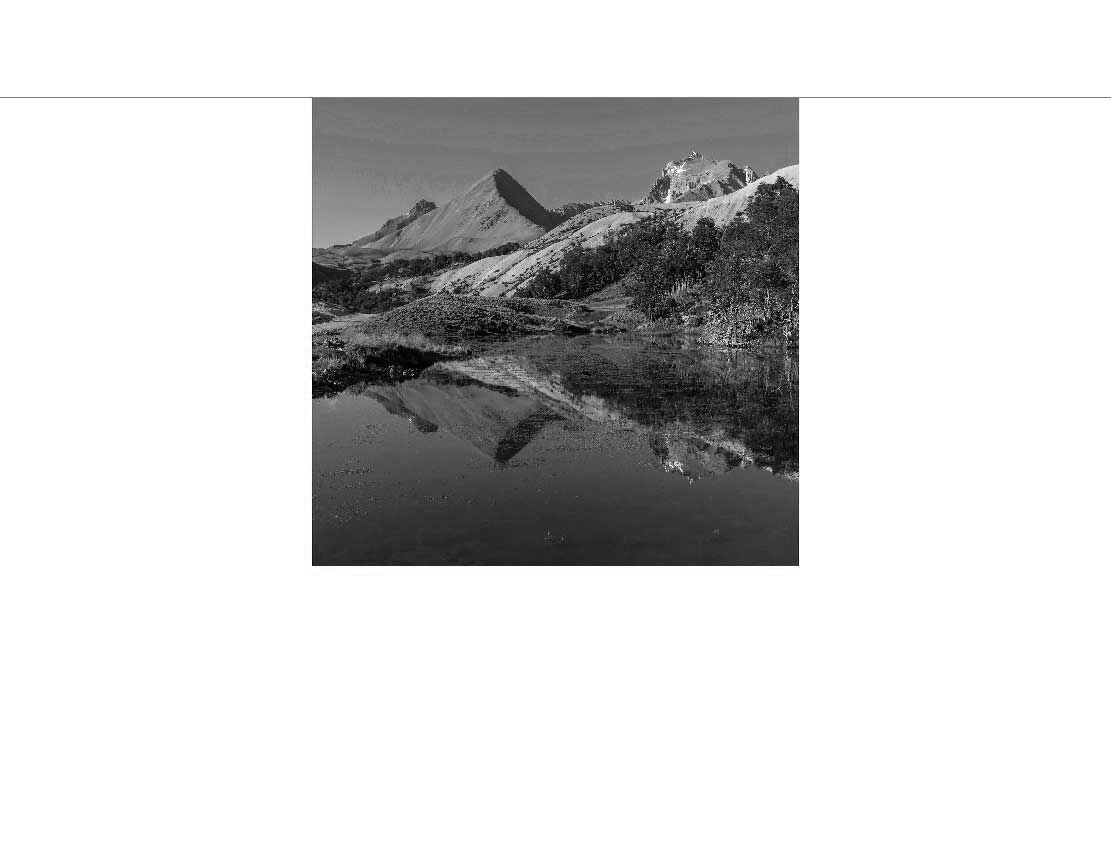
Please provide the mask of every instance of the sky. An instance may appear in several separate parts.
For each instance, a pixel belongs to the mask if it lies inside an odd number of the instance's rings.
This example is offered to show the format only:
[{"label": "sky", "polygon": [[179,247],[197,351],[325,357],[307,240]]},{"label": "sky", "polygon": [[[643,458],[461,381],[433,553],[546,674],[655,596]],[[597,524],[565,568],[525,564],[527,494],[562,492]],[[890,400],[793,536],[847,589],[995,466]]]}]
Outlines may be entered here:
[{"label": "sky", "polygon": [[683,158],[695,149],[707,157],[750,166],[762,175],[798,162],[798,99],[498,98],[477,99],[399,98],[391,99],[313,99],[313,246],[348,242],[374,231],[387,219],[405,212],[421,197],[441,205],[495,168],[504,168],[545,207],[552,208],[568,202],[643,198],[668,161]]}]

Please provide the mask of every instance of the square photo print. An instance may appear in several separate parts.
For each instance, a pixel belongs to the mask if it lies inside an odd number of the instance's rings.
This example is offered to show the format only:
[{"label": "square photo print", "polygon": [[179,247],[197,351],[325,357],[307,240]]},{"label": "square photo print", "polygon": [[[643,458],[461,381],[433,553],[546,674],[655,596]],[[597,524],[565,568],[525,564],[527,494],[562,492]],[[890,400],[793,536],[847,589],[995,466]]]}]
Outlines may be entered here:
[{"label": "square photo print", "polygon": [[799,484],[799,105],[796,99],[516,99],[367,98],[313,100],[312,396],[312,549],[314,565],[797,565]]}]

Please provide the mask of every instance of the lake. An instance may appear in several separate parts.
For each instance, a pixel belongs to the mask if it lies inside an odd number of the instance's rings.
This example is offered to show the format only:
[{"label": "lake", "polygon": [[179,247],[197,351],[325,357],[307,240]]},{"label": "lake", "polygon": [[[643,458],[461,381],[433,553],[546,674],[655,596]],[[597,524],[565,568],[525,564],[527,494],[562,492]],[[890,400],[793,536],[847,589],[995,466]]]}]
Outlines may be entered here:
[{"label": "lake", "polygon": [[490,346],[477,358],[433,365],[411,380],[360,385],[313,401],[313,563],[320,565],[473,564],[634,564],[795,565],[798,561],[798,367],[796,351],[749,352],[705,347],[677,336],[541,337]]}]

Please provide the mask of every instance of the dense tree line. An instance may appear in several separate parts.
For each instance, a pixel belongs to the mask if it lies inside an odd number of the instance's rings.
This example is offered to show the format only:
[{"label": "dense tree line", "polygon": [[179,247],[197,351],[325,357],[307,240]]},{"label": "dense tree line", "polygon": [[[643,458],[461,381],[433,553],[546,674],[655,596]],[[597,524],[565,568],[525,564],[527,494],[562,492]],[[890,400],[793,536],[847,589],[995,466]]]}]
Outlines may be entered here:
[{"label": "dense tree line", "polygon": [[[713,235],[712,244],[715,251],[717,230],[710,219],[701,220],[693,232],[686,231],[662,213],[628,226],[600,246],[588,248],[576,242],[562,254],[558,271],[544,270],[529,284],[529,294],[533,297],[579,299],[632,275],[637,283],[629,286],[634,293],[634,305],[652,317],[665,316],[667,311],[666,294],[673,283],[701,277],[708,258],[706,248],[708,233]],[[692,241],[696,232],[701,244],[696,247]]]},{"label": "dense tree line", "polygon": [[751,201],[745,219],[735,219],[723,232],[720,250],[707,271],[707,292],[719,314],[730,318],[741,337],[780,336],[797,339],[799,327],[799,191],[781,178],[773,185],[763,184]]},{"label": "dense tree line", "polygon": [[630,225],[598,247],[587,248],[575,243],[563,254],[558,271],[544,270],[530,282],[527,294],[532,297],[579,299],[626,278],[625,286],[632,298],[632,306],[654,321],[687,312],[705,312],[727,321],[739,338],[798,337],[798,191],[781,177],[775,184],[761,184],[745,212],[721,230],[709,218],[700,219],[690,232],[663,213]]},{"label": "dense tree line", "polygon": [[[588,248],[577,242],[563,253],[558,270],[542,270],[519,295],[523,297],[580,299],[622,280],[635,308],[654,321],[677,317],[682,314],[704,315],[732,339],[797,338],[799,322],[799,193],[783,178],[759,186],[745,211],[722,229],[704,217],[688,232],[666,211],[627,226],[598,247]],[[313,286],[313,300],[333,302],[355,310],[380,311],[402,300],[401,291],[367,290],[389,280],[431,274],[482,258],[517,251],[517,243],[508,243],[480,254],[454,253],[380,263]]]}]

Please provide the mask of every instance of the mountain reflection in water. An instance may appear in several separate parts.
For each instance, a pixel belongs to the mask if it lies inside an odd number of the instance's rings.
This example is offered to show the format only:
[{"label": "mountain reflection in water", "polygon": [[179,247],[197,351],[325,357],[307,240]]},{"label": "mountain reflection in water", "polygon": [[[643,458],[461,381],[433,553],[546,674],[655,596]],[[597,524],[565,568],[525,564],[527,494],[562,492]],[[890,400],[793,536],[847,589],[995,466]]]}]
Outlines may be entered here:
[{"label": "mountain reflection in water", "polygon": [[794,354],[737,352],[709,349],[674,338],[547,337],[502,344],[471,360],[435,364],[415,378],[390,384],[362,384],[313,402],[313,559],[315,564],[654,564],[795,565],[798,559],[798,374]]},{"label": "mountain reflection in water", "polygon": [[526,448],[548,424],[571,420],[597,422],[646,434],[651,451],[663,470],[693,480],[752,465],[789,478],[798,478],[798,352],[780,350],[760,352],[720,350],[673,338],[629,338],[534,339],[511,344],[475,359],[435,364],[415,379],[391,385],[359,385],[347,390],[376,400],[392,414],[405,418],[421,433],[449,432],[498,464],[506,464]]}]

